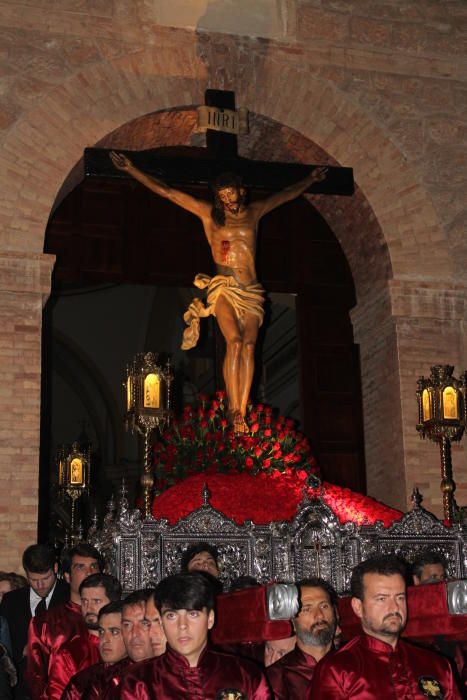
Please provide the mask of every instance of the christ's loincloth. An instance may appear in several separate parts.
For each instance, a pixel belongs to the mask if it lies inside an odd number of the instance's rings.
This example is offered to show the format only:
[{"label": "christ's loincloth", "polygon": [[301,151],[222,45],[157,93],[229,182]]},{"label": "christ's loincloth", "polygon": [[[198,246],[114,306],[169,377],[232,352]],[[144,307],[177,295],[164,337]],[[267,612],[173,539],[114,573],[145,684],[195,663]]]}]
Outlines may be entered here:
[{"label": "christ's loincloth", "polygon": [[224,296],[232,306],[238,319],[242,323],[246,314],[255,315],[259,320],[259,325],[263,323],[264,311],[264,300],[265,290],[258,282],[241,288],[233,276],[219,275],[212,277],[199,273],[195,278],[194,285],[203,290],[207,287],[207,294],[206,305],[198,298],[193,299],[183,317],[185,322],[189,326],[185,330],[183,336],[182,349],[187,350],[196,346],[199,338],[199,332],[200,318],[215,314],[215,305],[220,295]]}]

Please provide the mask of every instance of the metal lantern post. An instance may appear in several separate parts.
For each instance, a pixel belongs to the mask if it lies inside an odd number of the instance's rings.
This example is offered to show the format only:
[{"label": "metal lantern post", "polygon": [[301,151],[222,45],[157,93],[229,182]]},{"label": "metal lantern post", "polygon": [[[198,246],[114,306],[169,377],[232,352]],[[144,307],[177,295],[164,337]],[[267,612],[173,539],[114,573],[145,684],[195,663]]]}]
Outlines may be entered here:
[{"label": "metal lantern post", "polygon": [[70,447],[62,446],[57,454],[59,488],[61,492],[69,497],[71,502],[70,540],[73,545],[77,539],[75,532],[75,519],[76,501],[85,493],[89,493],[91,460],[90,459],[90,445],[84,447],[75,442]]},{"label": "metal lantern post", "polygon": [[440,445],[441,467],[441,490],[443,494],[443,501],[444,517],[452,522],[457,505],[454,498],[455,484],[452,471],[451,442],[461,440],[466,425],[467,413],[466,395],[467,391],[467,372],[464,372],[459,380],[452,376],[454,367],[449,365],[436,365],[431,368],[431,376],[427,379],[422,376],[418,381],[417,399],[418,403],[418,423],[416,427],[422,438],[427,437]]},{"label": "metal lantern post", "polygon": [[156,428],[163,429],[170,419],[170,388],[172,380],[171,366],[169,360],[164,368],[157,364],[157,355],[151,352],[147,353],[138,353],[135,357],[131,366],[127,367],[126,393],[127,399],[127,409],[125,417],[125,424],[127,429],[136,430],[143,436],[144,444],[144,469],[141,479],[141,484],[144,490],[145,515],[147,519],[151,514],[151,495],[154,482],[151,459],[151,435]]}]

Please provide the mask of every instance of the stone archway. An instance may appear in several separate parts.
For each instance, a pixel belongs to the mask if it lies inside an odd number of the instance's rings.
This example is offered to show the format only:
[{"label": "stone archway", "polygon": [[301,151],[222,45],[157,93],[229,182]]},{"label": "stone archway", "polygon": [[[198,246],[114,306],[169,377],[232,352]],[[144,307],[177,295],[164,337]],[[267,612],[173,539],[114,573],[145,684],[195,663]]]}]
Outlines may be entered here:
[{"label": "stone archway", "polygon": [[[242,57],[233,51],[229,65],[218,78],[218,84],[237,91],[237,103],[293,130],[336,162],[353,166],[361,197],[349,211],[349,219],[366,222],[355,230],[338,208],[318,201],[318,207],[335,231],[351,265],[357,289],[358,304],[353,316],[356,340],[361,343],[369,492],[403,508],[414,477],[428,493],[427,505],[440,503],[432,449],[416,447],[414,390],[416,377],[437,360],[458,365],[463,359],[461,328],[464,316],[464,288],[452,282],[452,263],[444,230],[417,173],[378,122],[329,83],[291,65],[284,54],[265,55],[255,70],[254,80],[246,81]],[[11,412],[5,414],[6,443],[1,458],[9,500],[1,503],[11,546],[4,546],[4,565],[17,565],[17,552],[34,538],[37,509],[37,476],[40,403],[40,347],[41,305],[50,288],[51,257],[41,254],[46,223],[57,194],[66,176],[80,158],[84,146],[96,143],[117,127],[151,111],[200,104],[210,79],[196,37],[185,34],[176,50],[167,44],[88,65],[46,91],[40,102],[29,110],[4,138],[0,158],[4,177],[0,272],[4,326],[7,330],[1,354],[5,362],[4,407],[9,409],[9,397],[15,397]],[[287,150],[298,160],[309,160],[313,149],[302,155],[300,138],[292,137]],[[433,255],[426,241],[436,243],[437,255]]]}]

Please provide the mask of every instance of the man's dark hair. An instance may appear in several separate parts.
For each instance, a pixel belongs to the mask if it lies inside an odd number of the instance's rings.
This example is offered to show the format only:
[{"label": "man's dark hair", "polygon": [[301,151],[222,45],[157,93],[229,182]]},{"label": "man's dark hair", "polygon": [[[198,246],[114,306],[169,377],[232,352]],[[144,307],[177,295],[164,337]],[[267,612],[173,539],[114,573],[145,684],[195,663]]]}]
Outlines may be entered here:
[{"label": "man's dark hair", "polygon": [[422,575],[424,567],[427,565],[439,564],[443,566],[445,572],[447,572],[447,563],[445,558],[440,553],[433,550],[428,549],[420,553],[420,555],[416,557],[412,564],[412,574],[420,579]]},{"label": "man's dark hair", "polygon": [[207,552],[212,556],[216,563],[217,566],[219,553],[216,547],[206,542],[199,542],[195,544],[190,546],[183,552],[181,560],[181,573],[187,573],[189,564],[194,557],[202,552]]},{"label": "man's dark hair", "polygon": [[121,585],[116,577],[109,575],[100,573],[96,573],[89,576],[83,580],[79,587],[79,593],[82,594],[82,591],[87,588],[103,587],[110,602],[120,600],[122,591]]},{"label": "man's dark hair", "polygon": [[187,610],[202,610],[205,608],[209,611],[214,609],[215,597],[215,593],[213,588],[208,579],[198,572],[184,573],[170,576],[162,580],[157,586],[155,590],[155,604],[158,610],[162,613],[162,608],[166,608],[174,610],[186,609]]},{"label": "man's dark hair", "polygon": [[365,574],[369,574],[373,573],[388,576],[399,574],[406,583],[407,577],[407,565],[403,560],[395,555],[380,555],[368,559],[355,566],[352,572],[350,585],[352,597],[358,598],[359,600],[363,600],[364,590],[363,578]]},{"label": "man's dark hair", "polygon": [[98,563],[101,573],[105,567],[105,563],[104,559],[98,550],[92,545],[83,542],[66,551],[62,556],[61,563],[61,569],[62,573],[70,573],[72,560],[74,556],[78,556],[95,559]]},{"label": "man's dark hair", "polygon": [[338,598],[337,594],[332,585],[323,579],[316,577],[311,577],[298,581],[296,584],[300,592],[300,587],[320,588],[326,592],[329,598],[330,602],[333,607],[336,607]]},{"label": "man's dark hair", "polygon": [[127,607],[136,605],[140,606],[146,603],[152,597],[154,597],[155,589],[153,588],[147,588],[143,589],[139,589],[131,593],[124,598],[122,602],[122,610]]},{"label": "man's dark hair", "polygon": [[123,607],[123,600],[115,600],[117,601],[112,601],[101,608],[98,614],[98,619],[105,615],[111,614],[122,613]]},{"label": "man's dark hair", "polygon": [[[232,188],[239,190],[244,187],[241,176],[231,172],[224,172],[216,177],[212,185],[212,187],[214,198],[214,203],[211,211],[211,215],[215,223],[220,226],[224,226],[225,222],[225,212],[223,203],[219,196],[219,191],[223,189]],[[240,200],[240,204],[244,204],[246,200],[246,195]]]},{"label": "man's dark hair", "polygon": [[56,557],[54,551],[48,546],[41,544],[34,544],[27,547],[23,554],[22,561],[23,568],[28,572],[35,573],[45,573],[52,569],[56,562]]}]

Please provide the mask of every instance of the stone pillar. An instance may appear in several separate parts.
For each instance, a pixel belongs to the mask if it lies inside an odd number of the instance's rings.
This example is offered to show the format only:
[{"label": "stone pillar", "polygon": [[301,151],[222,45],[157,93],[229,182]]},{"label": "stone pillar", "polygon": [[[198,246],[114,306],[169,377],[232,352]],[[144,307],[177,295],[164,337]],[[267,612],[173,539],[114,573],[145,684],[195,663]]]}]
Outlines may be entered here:
[{"label": "stone pillar", "polygon": [[0,257],[0,423],[0,569],[21,571],[21,556],[25,547],[37,541],[41,384],[41,343],[42,309],[50,291],[50,280],[55,258],[51,255],[18,253],[2,253]]},{"label": "stone pillar", "polygon": [[[464,328],[466,289],[462,286],[409,280],[390,280],[387,285],[373,291],[354,308],[351,313],[355,340],[360,346],[368,493],[378,499],[403,510],[407,509],[413,486],[417,484],[424,496],[424,505],[438,516],[442,516],[442,496],[440,490],[440,462],[438,445],[421,440],[415,428],[418,418],[415,393],[419,376],[429,376],[431,366],[438,364],[453,364],[456,377],[465,369]],[[457,484],[456,496],[459,504],[465,503],[467,495],[467,475],[463,441],[453,451],[454,478]]]}]

